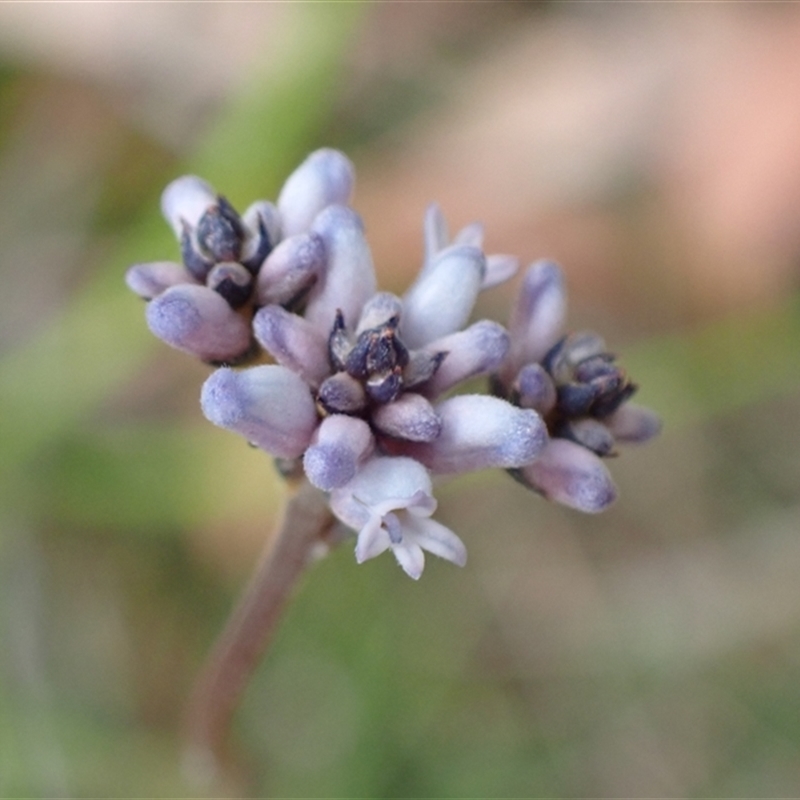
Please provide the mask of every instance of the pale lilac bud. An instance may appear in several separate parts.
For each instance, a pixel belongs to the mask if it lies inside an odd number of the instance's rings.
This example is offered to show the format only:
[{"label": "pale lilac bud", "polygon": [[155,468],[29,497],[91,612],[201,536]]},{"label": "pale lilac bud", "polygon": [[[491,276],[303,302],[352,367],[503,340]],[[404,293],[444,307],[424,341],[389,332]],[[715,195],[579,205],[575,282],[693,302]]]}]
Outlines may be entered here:
[{"label": "pale lilac bud", "polygon": [[431,442],[440,435],[442,424],[441,419],[429,401],[418,394],[408,392],[401,395],[393,402],[378,406],[372,414],[372,421],[376,428],[388,436],[414,442]]},{"label": "pale lilac bud", "polygon": [[466,549],[458,536],[444,526],[428,518],[436,509],[436,501],[433,497],[430,475],[422,465],[410,458],[377,457],[368,461],[348,484],[333,491],[330,499],[332,511],[341,521],[358,531],[356,558],[359,563],[376,556],[388,549],[392,550],[399,564],[410,577],[417,579],[421,576],[424,566],[424,549],[461,567],[466,563]]},{"label": "pale lilac bud", "polygon": [[547,431],[542,419],[532,410],[518,408],[499,398],[481,395],[458,395],[440,403],[434,408],[443,421],[440,436],[430,443],[403,443],[396,446],[395,451],[415,458],[436,473],[458,473],[496,467],[507,468],[524,466],[536,458],[547,442]]},{"label": "pale lilac bud", "polygon": [[616,499],[617,491],[610,474],[602,460],[592,452],[578,444],[564,439],[556,438],[550,441],[536,460],[515,473],[525,484],[552,500],[584,512],[593,513],[603,511]]},{"label": "pale lilac bud", "polygon": [[561,336],[565,322],[566,308],[566,295],[562,271],[558,265],[549,261],[539,261],[530,266],[526,274],[511,313],[509,328],[512,344],[508,359],[501,372],[504,382],[508,384],[525,364],[540,361]]},{"label": "pale lilac bud", "polygon": [[327,256],[327,269],[310,291],[305,317],[327,335],[334,325],[339,310],[349,328],[353,330],[365,303],[376,292],[376,281],[371,254],[364,235],[362,220],[353,210],[340,205],[334,205],[327,208],[315,218],[312,230],[323,239]]},{"label": "pale lilac bud", "polygon": [[300,377],[284,367],[268,364],[238,371],[228,368],[219,369],[206,380],[201,393],[201,406],[204,414],[212,423],[238,433],[255,445],[280,458],[297,458],[304,452],[310,442],[318,421],[314,400],[308,387]]},{"label": "pale lilac bud", "polygon": [[233,362],[247,353],[251,345],[251,332],[249,323],[233,310],[227,302],[216,292],[205,286],[182,284],[170,288],[149,302],[146,309],[147,323],[153,333],[158,337],[175,348],[188,352],[210,362]]},{"label": "pale lilac bud", "polygon": [[334,415],[324,419],[315,433],[313,442],[304,454],[303,463],[306,475],[311,483],[324,491],[329,491],[342,486],[354,477],[359,465],[373,451],[374,441],[369,425],[364,421],[354,417],[342,415]]},{"label": "pale lilac bud", "polygon": [[520,371],[512,387],[512,394],[517,400],[516,404],[523,408],[532,408],[543,416],[549,413],[556,404],[557,396],[555,385],[552,379],[545,369],[538,363],[526,364]]},{"label": "pale lilac bud", "polygon": [[253,328],[256,339],[273,357],[278,363],[292,370],[313,386],[317,386],[330,372],[327,341],[316,328],[303,318],[276,305],[270,305],[259,309],[253,320]]},{"label": "pale lilac bud", "polygon": [[332,149],[325,148],[313,152],[289,177],[282,188],[277,203],[281,215],[284,238],[308,230],[317,214],[330,205],[345,205],[349,202],[355,179],[354,169],[349,159],[340,152]]},{"label": "pale lilac bud", "polygon": [[161,209],[163,215],[173,229],[177,238],[181,239],[184,222],[193,228],[197,225],[204,214],[217,203],[217,196],[213,189],[207,182],[196,176],[186,175],[173,180],[164,190],[161,197]]},{"label": "pale lilac bud", "polygon": [[509,337],[507,332],[500,324],[486,320],[482,320],[463,330],[437,340],[426,346],[425,351],[433,353],[441,352],[446,354],[432,378],[422,387],[425,395],[431,397],[436,397],[468,378],[491,372],[497,369],[507,354],[509,346]]},{"label": "pale lilac bud", "polygon": [[258,274],[256,289],[256,297],[258,305],[277,304],[287,304],[296,298],[320,276],[325,268],[326,259],[323,241],[318,235],[311,233],[302,233],[283,240],[270,254],[264,262]]},{"label": "pale lilac bud", "polygon": [[403,316],[401,320],[401,335],[408,347],[419,348],[435,340],[461,329],[468,319],[478,295],[485,270],[485,257],[479,249],[466,245],[451,246],[440,253],[427,271],[418,278],[403,298]]},{"label": "pale lilac bud", "polygon": [[169,287],[185,283],[192,284],[196,283],[195,279],[182,264],[169,261],[160,261],[133,265],[127,270],[125,278],[127,286],[135,293],[145,299],[152,299],[165,291]]},{"label": "pale lilac bud", "polygon": [[602,420],[617,440],[628,443],[642,443],[657,435],[662,427],[660,417],[649,409],[632,403],[626,403],[610,415]]}]

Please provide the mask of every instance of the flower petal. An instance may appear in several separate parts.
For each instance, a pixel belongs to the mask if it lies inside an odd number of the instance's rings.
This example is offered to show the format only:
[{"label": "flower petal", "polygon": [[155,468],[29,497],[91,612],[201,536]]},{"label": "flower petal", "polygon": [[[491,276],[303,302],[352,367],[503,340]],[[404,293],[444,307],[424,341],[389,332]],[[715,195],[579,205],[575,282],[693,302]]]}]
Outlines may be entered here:
[{"label": "flower petal", "polygon": [[284,238],[308,230],[317,214],[330,205],[337,204],[344,205],[348,203],[354,185],[355,175],[352,164],[346,156],[337,150],[323,148],[310,154],[300,166],[289,176],[282,189],[277,202],[281,217]]},{"label": "flower petal", "polygon": [[313,398],[308,387],[302,379],[284,366],[264,365],[238,371],[227,368],[219,369],[206,380],[201,393],[201,406],[204,414],[212,423],[240,434],[257,446],[278,457],[297,458],[305,451],[317,426],[318,418]]},{"label": "flower petal", "polygon": [[406,573],[410,577],[415,580],[419,579],[423,573],[425,562],[425,557],[422,548],[412,540],[408,541],[404,541],[399,544],[392,546],[392,551],[398,563]]},{"label": "flower petal", "polygon": [[433,407],[428,400],[416,393],[406,392],[393,402],[378,406],[372,414],[372,422],[384,434],[401,439],[418,442],[429,442],[437,438],[441,431],[441,420]]},{"label": "flower petal", "polygon": [[162,293],[169,287],[185,283],[192,284],[197,284],[196,280],[182,264],[169,261],[160,261],[132,265],[127,271],[125,277],[126,283],[130,289],[144,299],[151,299]]},{"label": "flower petal", "polygon": [[445,356],[434,375],[423,387],[424,393],[430,397],[437,397],[467,378],[491,372],[498,368],[507,354],[509,347],[509,337],[507,332],[500,324],[487,320],[482,320],[463,330],[437,340],[426,346],[425,350],[430,353],[445,352]]},{"label": "flower petal", "polygon": [[314,327],[301,317],[288,311],[277,305],[269,305],[259,309],[253,320],[253,329],[257,340],[273,357],[276,361],[299,375],[308,383],[316,387],[330,372],[326,339]]},{"label": "flower petal", "polygon": [[379,517],[374,517],[359,531],[355,551],[356,561],[360,564],[367,560],[377,557],[390,548],[391,542],[390,538],[386,530],[381,526]]},{"label": "flower petal", "polygon": [[416,517],[411,515],[406,515],[403,524],[403,531],[404,537],[410,537],[425,550],[435,555],[459,566],[465,566],[467,561],[467,550],[461,539],[451,530],[433,519]]},{"label": "flower petal", "polygon": [[361,419],[342,415],[334,415],[324,419],[315,433],[313,442],[305,452],[303,462],[306,475],[311,483],[325,492],[344,485],[354,477],[361,461],[368,456],[375,444],[368,424]]},{"label": "flower petal", "polygon": [[181,284],[170,288],[149,302],[146,308],[147,323],[153,333],[171,346],[197,356],[206,361],[213,362],[235,361],[248,351],[251,345],[251,332],[248,322],[233,310],[220,294],[205,286]]},{"label": "flower petal", "polygon": [[393,452],[410,456],[419,461],[436,473],[458,473],[495,467],[508,468],[522,466],[531,462],[541,452],[547,440],[546,427],[537,413],[531,410],[517,408],[499,398],[481,395],[461,395],[450,398],[434,407],[442,419],[442,431],[437,439],[429,443],[416,443],[396,442],[391,444]]},{"label": "flower petal", "polygon": [[548,443],[537,460],[521,469],[520,475],[525,483],[549,499],[587,513],[595,513],[604,510],[616,499],[617,491],[611,475],[601,459],[593,453],[576,443],[555,437]]},{"label": "flower petal", "polygon": [[508,280],[514,276],[518,270],[520,264],[519,260],[516,256],[500,254],[487,255],[486,264],[486,271],[481,286],[481,291],[498,285]]},{"label": "flower petal", "polygon": [[485,259],[483,253],[477,248],[465,245],[460,245],[446,248],[438,255],[428,271],[421,275],[403,297],[403,316],[401,320],[401,337],[408,347],[419,348],[437,339],[461,329],[468,319],[478,294],[485,270]]},{"label": "flower petal", "polygon": [[162,214],[172,227],[176,237],[180,240],[183,228],[183,222],[194,228],[208,208],[217,203],[217,195],[213,188],[205,181],[197,176],[187,175],[173,180],[163,191],[161,197],[161,206]]},{"label": "flower petal", "polygon": [[474,222],[461,229],[453,238],[452,244],[457,245],[469,245],[481,249],[483,245],[484,235],[484,224],[479,222]]},{"label": "flower petal", "polygon": [[440,207],[437,203],[431,203],[426,210],[423,223],[424,239],[424,260],[420,275],[424,274],[431,266],[439,252],[448,246],[449,236],[446,220]]},{"label": "flower petal", "polygon": [[330,333],[336,318],[337,310],[341,311],[349,329],[353,330],[365,303],[376,292],[376,281],[371,254],[364,235],[361,219],[353,210],[336,204],[329,207],[317,216],[313,224],[313,231],[321,236],[327,252],[327,269],[310,291],[305,317],[326,336]]},{"label": "flower petal", "polygon": [[660,417],[654,412],[648,408],[630,403],[625,403],[616,411],[602,420],[618,441],[629,443],[642,443],[654,437],[660,432],[662,425]]}]

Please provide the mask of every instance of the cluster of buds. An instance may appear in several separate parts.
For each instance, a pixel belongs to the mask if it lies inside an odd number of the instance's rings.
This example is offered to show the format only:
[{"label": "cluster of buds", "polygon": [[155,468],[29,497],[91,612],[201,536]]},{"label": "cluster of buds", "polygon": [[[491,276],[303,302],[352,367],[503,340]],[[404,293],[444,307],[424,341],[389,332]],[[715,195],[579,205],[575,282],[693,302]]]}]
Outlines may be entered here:
[{"label": "cluster of buds", "polygon": [[603,459],[616,454],[616,444],[645,442],[660,431],[660,419],[651,410],[628,402],[637,387],[628,378],[599,335],[587,331],[565,334],[566,294],[563,273],[557,264],[541,260],[530,267],[524,277],[511,314],[509,325],[512,347],[501,368],[491,379],[492,392],[517,406],[536,410],[545,422],[548,432],[548,443],[533,463],[508,471],[522,483],[550,499],[585,512],[601,512],[616,499],[617,489]]},{"label": "cluster of buds", "polygon": [[[303,471],[309,482],[328,494],[333,515],[357,532],[356,556],[359,563],[390,549],[408,576],[420,578],[426,551],[463,566],[467,552],[458,535],[431,518],[436,508],[431,476],[498,467],[552,500],[586,511],[602,511],[617,494],[602,458],[613,454],[616,442],[644,440],[657,433],[660,424],[652,412],[626,402],[636,389],[595,334],[562,334],[566,304],[562,271],[549,261],[533,264],[526,274],[507,329],[488,319],[468,324],[479,292],[513,277],[519,265],[516,257],[484,254],[482,225],[472,224],[450,239],[441,210],[433,204],[424,215],[424,265],[403,297],[378,291],[372,259],[359,215],[349,206],[354,181],[352,164],[336,150],[315,151],[288,179],[275,203],[256,201],[241,216],[205,182],[191,175],[177,179],[163,192],[162,211],[178,237],[182,261],[139,264],[128,270],[128,285],[148,301],[146,321],[159,338],[218,367],[202,387],[201,404],[205,417],[271,454],[286,474]],[[491,394],[451,393],[463,380],[487,375]]]}]

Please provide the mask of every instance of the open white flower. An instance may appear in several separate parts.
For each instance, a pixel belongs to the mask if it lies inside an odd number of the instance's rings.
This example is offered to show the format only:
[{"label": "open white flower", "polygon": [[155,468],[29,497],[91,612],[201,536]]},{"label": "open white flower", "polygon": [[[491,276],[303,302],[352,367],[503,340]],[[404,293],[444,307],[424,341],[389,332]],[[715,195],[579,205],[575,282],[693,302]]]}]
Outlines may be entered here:
[{"label": "open white flower", "polygon": [[356,558],[361,563],[391,549],[401,567],[412,579],[419,579],[424,569],[424,550],[464,567],[467,557],[466,548],[458,536],[445,526],[430,518],[437,506],[428,471],[418,462],[408,457],[377,457],[368,461],[348,484],[333,491],[330,496],[330,504],[334,513],[341,521],[358,531]]}]

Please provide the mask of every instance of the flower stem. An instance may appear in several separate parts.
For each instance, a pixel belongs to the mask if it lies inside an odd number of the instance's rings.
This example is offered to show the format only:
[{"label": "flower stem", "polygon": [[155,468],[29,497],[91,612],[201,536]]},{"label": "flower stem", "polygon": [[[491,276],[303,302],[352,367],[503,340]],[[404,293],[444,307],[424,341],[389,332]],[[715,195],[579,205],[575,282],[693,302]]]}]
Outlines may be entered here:
[{"label": "flower stem", "polygon": [[270,541],[255,572],[212,650],[190,696],[187,717],[187,776],[195,782],[208,783],[214,780],[223,757],[228,733],[240,698],[271,640],[284,607],[294,586],[311,559],[315,545],[328,541],[334,522],[325,495],[303,480],[293,491],[275,535]]}]

